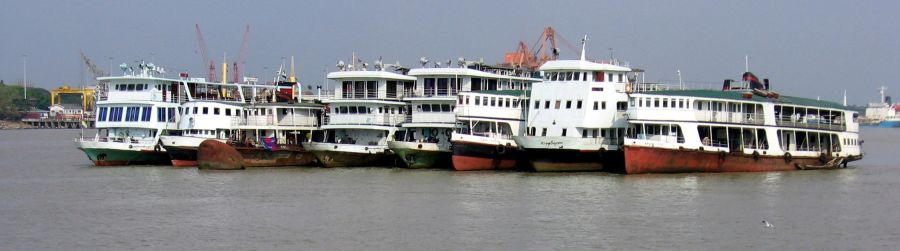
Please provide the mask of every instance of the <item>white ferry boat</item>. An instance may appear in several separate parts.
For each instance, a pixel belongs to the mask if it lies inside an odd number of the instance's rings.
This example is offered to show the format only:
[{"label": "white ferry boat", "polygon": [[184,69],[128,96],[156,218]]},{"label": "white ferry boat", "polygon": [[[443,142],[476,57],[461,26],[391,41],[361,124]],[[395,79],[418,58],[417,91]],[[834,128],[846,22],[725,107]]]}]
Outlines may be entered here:
[{"label": "white ferry boat", "polygon": [[740,82],[726,80],[722,90],[668,90],[634,93],[630,94],[628,115],[630,127],[625,142],[625,169],[626,173],[707,172],[779,171],[802,169],[834,168],[862,158],[858,129],[857,112],[837,103],[796,97],[782,96],[770,91],[767,79],[763,85],[748,71]]},{"label": "white ferry boat", "polygon": [[[314,154],[321,164],[327,167],[389,166],[397,165],[395,155],[388,147],[387,142],[393,140],[397,131],[405,120],[407,105],[402,99],[404,93],[411,93],[416,78],[402,74],[403,68],[398,65],[384,65],[376,62],[374,70],[368,70],[358,64],[348,66],[340,62],[338,66],[340,71],[328,73],[327,77],[335,86],[334,98],[321,100],[326,106],[325,123],[319,128],[324,130],[322,138],[314,138],[312,142],[304,142],[303,147]],[[400,69],[402,73],[388,72],[386,68]]]},{"label": "white ferry boat", "polygon": [[403,100],[410,103],[409,113],[402,125],[403,130],[399,132],[396,140],[387,142],[390,148],[409,168],[452,168],[451,136],[457,120],[454,112],[459,93],[471,91],[471,85],[474,81],[479,83],[484,79],[501,77],[493,73],[482,71],[485,67],[479,62],[466,61],[461,58],[458,62],[459,68],[449,67],[424,68],[428,61],[423,59],[423,68],[413,69],[407,75],[416,77],[416,84],[413,93],[406,94]]},{"label": "white ferry boat", "polygon": [[531,103],[526,128],[526,134],[514,137],[517,144],[523,149],[534,171],[582,171],[621,170],[623,166],[623,153],[621,147],[627,126],[627,120],[624,116],[628,99],[625,87],[633,76],[633,71],[628,65],[611,59],[606,61],[590,61],[585,59],[583,47],[581,57],[577,60],[560,60],[548,61],[539,68],[542,73],[544,81],[535,83],[532,88]]},{"label": "white ferry boat", "polygon": [[164,78],[164,70],[151,63],[141,62],[136,69],[123,64],[119,67],[124,71],[123,76],[103,77],[97,78],[101,83],[96,109],[96,127],[98,131],[94,137],[83,137],[76,139],[76,144],[96,166],[112,166],[138,164],[167,164],[169,160],[164,149],[159,145],[159,140],[166,130],[175,130],[180,116],[179,104],[188,98],[184,89],[179,87],[180,80]]},{"label": "white ferry boat", "polygon": [[480,70],[486,72],[472,78],[470,82],[462,85],[470,91],[460,92],[455,112],[457,117],[457,126],[451,137],[453,154],[452,159],[454,170],[468,170],[514,169],[519,167],[521,155],[518,146],[512,137],[524,134],[525,128],[525,118],[528,111],[528,104],[529,90],[532,84],[542,80],[532,77],[532,72],[515,69],[485,66]]}]

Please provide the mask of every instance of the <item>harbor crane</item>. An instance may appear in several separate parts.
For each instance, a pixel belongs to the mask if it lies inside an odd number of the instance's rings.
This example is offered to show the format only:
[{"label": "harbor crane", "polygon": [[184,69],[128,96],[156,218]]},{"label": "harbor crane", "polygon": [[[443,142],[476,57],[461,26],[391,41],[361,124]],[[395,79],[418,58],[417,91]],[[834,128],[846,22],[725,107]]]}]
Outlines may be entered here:
[{"label": "harbor crane", "polygon": [[[200,54],[201,54],[203,64],[208,67],[207,82],[215,82],[216,78],[216,69],[215,62],[211,60],[208,56],[208,52],[207,47],[204,40],[203,35],[200,29],[199,24],[195,24],[195,29],[198,41]],[[223,76],[224,79],[227,76]]]},{"label": "harbor crane", "polygon": [[248,45],[248,38],[251,26],[247,25],[244,32],[242,42],[239,53],[238,59],[233,62],[233,83],[239,83],[241,82],[239,78],[241,77],[240,72],[244,65],[245,61],[246,52]]},{"label": "harbor crane", "polygon": [[559,38],[567,48],[573,51],[578,51],[552,28],[548,26],[543,31],[536,42],[532,46],[533,50],[529,50],[525,42],[520,41],[515,52],[506,53],[504,60],[504,64],[512,67],[519,68],[536,69],[545,62],[558,59],[560,51],[557,45],[557,38]]}]

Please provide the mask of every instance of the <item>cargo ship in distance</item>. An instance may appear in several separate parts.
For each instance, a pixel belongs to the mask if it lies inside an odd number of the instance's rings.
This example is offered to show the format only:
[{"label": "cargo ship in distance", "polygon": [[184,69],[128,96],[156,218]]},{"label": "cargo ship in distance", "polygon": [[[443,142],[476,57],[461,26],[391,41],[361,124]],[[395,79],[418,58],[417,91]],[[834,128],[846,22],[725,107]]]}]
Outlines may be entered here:
[{"label": "cargo ship in distance", "polygon": [[722,90],[667,90],[636,92],[630,94],[627,115],[629,122],[629,131],[624,143],[625,169],[627,174],[687,172],[744,172],[836,168],[862,158],[857,112],[837,103],[782,95],[770,91],[768,79],[763,85],[751,72],[746,72],[741,81],[725,80]]}]

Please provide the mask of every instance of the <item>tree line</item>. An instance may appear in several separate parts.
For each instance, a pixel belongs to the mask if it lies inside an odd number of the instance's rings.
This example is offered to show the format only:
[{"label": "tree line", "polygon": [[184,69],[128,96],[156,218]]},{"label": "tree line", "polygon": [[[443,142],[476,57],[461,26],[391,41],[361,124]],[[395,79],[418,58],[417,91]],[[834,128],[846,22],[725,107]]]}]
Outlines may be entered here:
[{"label": "tree line", "polygon": [[23,88],[21,84],[8,85],[2,80],[0,80],[0,119],[5,120],[19,120],[28,111],[35,108],[43,110],[47,110],[50,104],[50,93],[47,89],[32,87],[28,87],[28,100],[25,100],[23,96]]}]

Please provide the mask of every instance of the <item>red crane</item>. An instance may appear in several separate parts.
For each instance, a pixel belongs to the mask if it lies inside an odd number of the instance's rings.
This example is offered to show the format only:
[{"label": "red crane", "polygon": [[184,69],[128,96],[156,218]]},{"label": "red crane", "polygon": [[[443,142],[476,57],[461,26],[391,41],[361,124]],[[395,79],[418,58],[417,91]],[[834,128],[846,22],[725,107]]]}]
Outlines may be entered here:
[{"label": "red crane", "polygon": [[[577,51],[574,47],[561,37],[553,28],[548,26],[544,28],[537,42],[532,46],[533,50],[529,51],[525,43],[520,41],[515,52],[507,53],[505,56],[504,63],[511,66],[518,68],[536,69],[545,62],[558,59],[559,53],[559,49],[557,46],[556,39],[559,38],[567,47],[573,51]],[[549,41],[549,47],[547,44]]]},{"label": "red crane", "polygon": [[202,33],[200,29],[199,24],[195,24],[196,33],[199,45],[199,49],[202,57],[203,63],[206,67],[208,63],[208,71],[207,82],[216,82],[216,71],[215,62],[209,59],[207,47],[204,40]]},{"label": "red crane", "polygon": [[247,25],[244,33],[242,43],[240,48],[239,55],[237,60],[233,62],[233,83],[240,83],[240,69],[242,69],[244,65],[245,58],[246,52],[248,45],[248,38],[251,26]]}]

